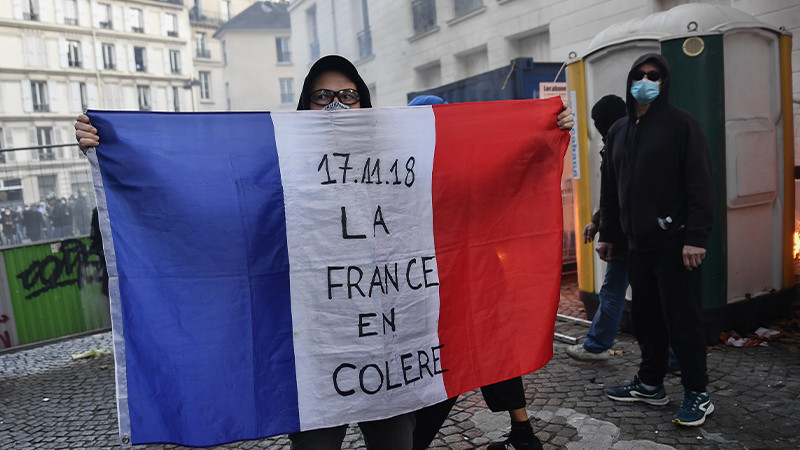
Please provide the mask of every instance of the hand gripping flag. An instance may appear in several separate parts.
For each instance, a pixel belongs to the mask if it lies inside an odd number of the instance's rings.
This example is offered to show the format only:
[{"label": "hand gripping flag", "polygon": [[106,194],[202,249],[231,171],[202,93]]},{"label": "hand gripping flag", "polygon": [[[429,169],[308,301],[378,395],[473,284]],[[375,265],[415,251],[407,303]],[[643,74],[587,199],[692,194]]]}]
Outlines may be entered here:
[{"label": "hand gripping flag", "polygon": [[142,444],[160,442],[204,446],[395,416],[485,385],[535,371],[550,360],[559,292],[563,233],[560,179],[569,134],[555,127],[561,101],[554,99],[321,112],[159,113],[92,111],[88,115],[101,136],[100,146],[90,152],[110,281],[120,431],[123,443]]}]

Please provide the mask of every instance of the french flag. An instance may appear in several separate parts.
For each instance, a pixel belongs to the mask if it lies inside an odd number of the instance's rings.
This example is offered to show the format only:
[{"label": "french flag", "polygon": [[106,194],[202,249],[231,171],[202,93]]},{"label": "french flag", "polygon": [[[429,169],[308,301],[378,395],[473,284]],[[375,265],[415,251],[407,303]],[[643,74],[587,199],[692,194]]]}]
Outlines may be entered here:
[{"label": "french flag", "polygon": [[395,416],[483,386],[537,370],[550,360],[560,281],[562,249],[561,171],[569,134],[555,127],[562,101],[551,99],[336,111],[189,113],[89,111],[91,122],[98,129],[102,144],[90,153],[110,281],[120,435],[124,444],[167,443],[204,446]]}]

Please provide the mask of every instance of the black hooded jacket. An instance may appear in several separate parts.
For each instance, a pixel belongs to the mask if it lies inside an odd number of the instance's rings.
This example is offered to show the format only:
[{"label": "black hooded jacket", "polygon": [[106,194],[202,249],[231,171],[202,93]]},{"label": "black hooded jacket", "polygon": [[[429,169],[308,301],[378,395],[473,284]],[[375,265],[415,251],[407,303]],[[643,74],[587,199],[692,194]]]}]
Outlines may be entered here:
[{"label": "black hooded jacket", "polygon": [[361,108],[372,108],[369,90],[365,83],[352,63],[344,57],[337,55],[328,55],[321,58],[314,63],[310,69],[305,79],[298,104],[297,110],[310,110],[310,95],[313,84],[317,77],[322,73],[328,71],[333,71],[341,73],[348,77],[355,84],[360,96],[359,104]]},{"label": "black hooded jacket", "polygon": [[[714,202],[714,190],[708,144],[699,122],[689,113],[668,103],[670,84],[669,63],[660,54],[646,54],[636,60],[628,74],[626,89],[627,116],[616,122],[609,131],[606,144],[605,163],[602,170],[600,208],[603,212],[599,241],[614,243],[624,232],[631,249],[643,251],[659,249],[675,245],[688,245],[705,248],[713,224]],[[648,61],[660,67],[662,74],[660,93],[643,116],[637,118],[635,111],[636,101],[630,93],[633,70]]]}]

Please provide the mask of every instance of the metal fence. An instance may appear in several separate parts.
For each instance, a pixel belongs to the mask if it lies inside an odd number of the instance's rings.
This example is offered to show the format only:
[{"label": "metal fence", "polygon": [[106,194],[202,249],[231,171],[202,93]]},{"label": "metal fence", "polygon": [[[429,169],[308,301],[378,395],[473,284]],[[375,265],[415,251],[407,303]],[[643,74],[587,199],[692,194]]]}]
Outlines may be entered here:
[{"label": "metal fence", "polygon": [[94,196],[90,167],[87,159],[77,148],[77,144],[56,144],[39,146],[0,149],[0,247],[24,245],[34,242],[68,238],[74,236],[85,236],[89,234],[91,213],[96,204]]}]

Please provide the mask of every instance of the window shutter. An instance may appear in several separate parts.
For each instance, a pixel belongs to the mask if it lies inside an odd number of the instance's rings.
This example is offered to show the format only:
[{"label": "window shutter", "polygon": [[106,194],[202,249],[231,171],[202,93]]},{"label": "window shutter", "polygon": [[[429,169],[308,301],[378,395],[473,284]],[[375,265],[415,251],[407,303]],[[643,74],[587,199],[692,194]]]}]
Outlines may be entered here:
[{"label": "window shutter", "polygon": [[120,31],[124,29],[123,17],[121,8],[117,5],[115,3],[112,7],[112,29]]},{"label": "window shutter", "polygon": [[88,7],[86,0],[77,0],[76,5],[76,13],[78,21],[78,26],[85,27],[91,25],[86,21],[90,18],[83,12],[86,12]]},{"label": "window shutter", "polygon": [[63,38],[58,38],[58,49],[60,65],[61,68],[66,68],[68,65],[68,51],[67,40]]},{"label": "window shutter", "polygon": [[[88,41],[81,41],[81,66],[83,69],[92,70],[91,45]],[[98,69],[102,67],[102,65],[97,66]]]},{"label": "window shutter", "polygon": [[142,9],[142,16],[144,32],[146,34],[150,34],[150,22],[149,18],[150,14],[149,15],[148,11],[143,8]]},{"label": "window shutter", "polygon": [[23,13],[22,0],[13,0],[13,17],[18,20],[23,20],[24,16]]},{"label": "window shutter", "polygon": [[53,138],[53,143],[56,144],[60,144],[65,142],[62,138],[62,131],[60,127],[54,127],[53,132],[54,133]]},{"label": "window shutter", "polygon": [[150,73],[155,73],[155,66],[154,62],[155,58],[154,51],[149,51],[149,49],[145,49],[146,62],[147,66],[145,72]]},{"label": "window shutter", "polygon": [[[92,19],[91,17],[93,29],[94,28],[100,28],[100,23],[101,19],[100,14],[100,9],[101,5],[95,3],[95,7],[91,8],[92,12]],[[83,26],[82,22],[81,25]],[[81,18],[78,19],[81,20]],[[111,20],[111,18],[108,19]]]},{"label": "window shutter", "polygon": [[82,112],[82,108],[80,96],[80,82],[70,82],[69,84],[70,88],[71,112]]},{"label": "window shutter", "polygon": [[93,83],[87,83],[87,87],[88,107],[91,108],[97,108],[99,105],[97,98],[97,86]]},{"label": "window shutter", "polygon": [[102,47],[102,43],[98,41],[95,41],[95,58],[96,66],[97,70],[101,70],[104,68],[103,59]]},{"label": "window shutter", "polygon": [[165,96],[163,88],[154,87],[156,88],[151,88],[151,110],[155,111],[157,110],[161,110],[161,99]]},{"label": "window shutter", "polygon": [[58,103],[58,96],[57,90],[60,84],[55,82],[47,81],[47,86],[50,104],[49,105],[49,112],[59,112]]},{"label": "window shutter", "polygon": [[63,0],[55,0],[54,8],[55,14],[55,22],[58,24],[64,24],[64,9]]},{"label": "window shutter", "polygon": [[165,110],[170,111],[175,111],[174,106],[174,97],[173,90],[171,86],[166,87],[166,96],[167,104]]},{"label": "window shutter", "polygon": [[23,112],[29,113],[33,111],[31,85],[29,80],[21,80],[21,84],[23,101]]},{"label": "window shutter", "polygon": [[40,20],[42,22],[53,22],[50,12],[50,2],[40,0],[38,3],[39,8]]},{"label": "window shutter", "polygon": [[164,36],[168,36],[168,32],[167,34],[168,28],[168,14],[164,12],[163,11],[160,15],[161,35]]},{"label": "window shutter", "polygon": [[170,56],[170,51],[168,48],[164,48],[166,49],[163,49],[163,55],[164,71],[163,69],[164,74],[171,74],[170,59],[169,54]]},{"label": "window shutter", "polygon": [[133,45],[127,45],[128,53],[129,72],[135,73],[136,71],[135,56],[134,51],[134,47]]}]

